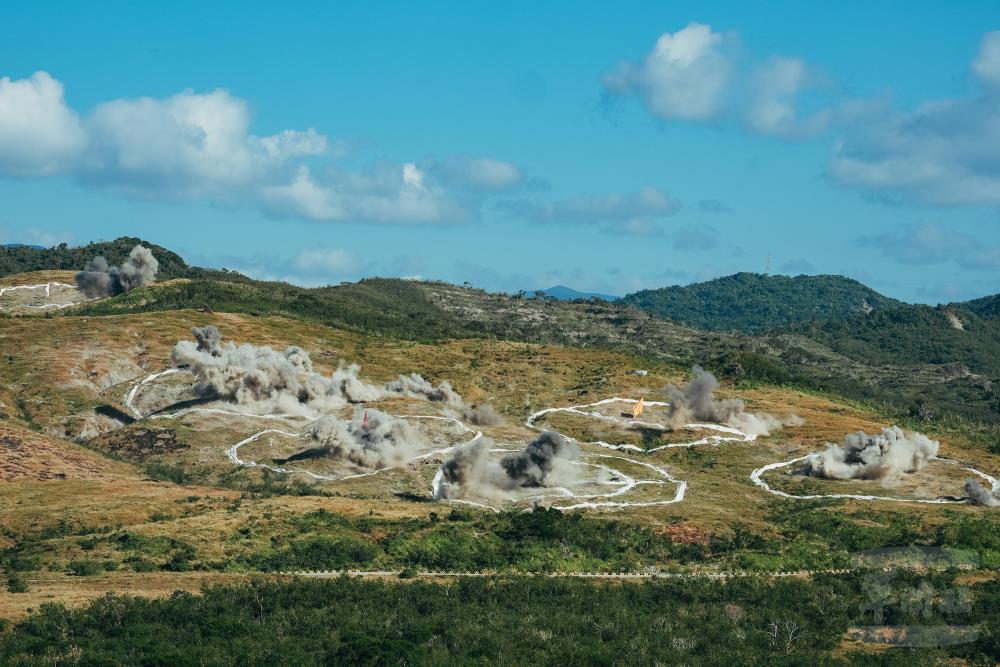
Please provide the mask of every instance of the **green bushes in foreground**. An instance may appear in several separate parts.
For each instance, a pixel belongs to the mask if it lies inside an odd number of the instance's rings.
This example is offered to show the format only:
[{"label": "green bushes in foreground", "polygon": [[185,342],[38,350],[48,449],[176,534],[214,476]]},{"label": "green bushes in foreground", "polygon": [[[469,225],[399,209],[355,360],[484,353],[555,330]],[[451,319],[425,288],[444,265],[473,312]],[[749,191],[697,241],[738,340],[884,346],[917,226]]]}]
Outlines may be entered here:
[{"label": "green bushes in foreground", "polygon": [[[14,665],[391,665],[455,664],[506,665],[725,664],[826,665],[830,664],[931,665],[951,659],[974,665],[992,665],[1000,655],[1000,618],[987,612],[1000,602],[1000,586],[993,581],[970,590],[974,598],[963,612],[889,605],[881,622],[892,626],[976,624],[975,639],[958,645],[892,649],[870,654],[836,650],[849,627],[871,623],[870,599],[860,578],[843,577],[812,580],[656,581],[640,584],[613,584],[543,578],[505,580],[466,579],[444,585],[420,581],[382,582],[343,578],[263,583],[209,589],[200,596],[177,592],[168,599],[148,600],[109,595],[77,610],[47,604],[0,640],[0,663]],[[918,584],[945,592],[951,583],[944,575]],[[904,589],[918,582],[900,581]]]}]

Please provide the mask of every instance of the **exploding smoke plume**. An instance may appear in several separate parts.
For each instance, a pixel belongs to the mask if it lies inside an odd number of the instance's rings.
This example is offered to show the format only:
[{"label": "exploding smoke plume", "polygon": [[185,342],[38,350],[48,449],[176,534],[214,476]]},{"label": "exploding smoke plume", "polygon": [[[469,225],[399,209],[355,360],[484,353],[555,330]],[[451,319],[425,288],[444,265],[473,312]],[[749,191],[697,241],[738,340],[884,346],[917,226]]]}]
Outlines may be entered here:
[{"label": "exploding smoke plume", "polygon": [[1000,491],[987,489],[975,479],[970,477],[965,480],[965,494],[976,504],[989,507],[1000,507]]},{"label": "exploding smoke plume", "polygon": [[329,378],[315,373],[310,356],[302,348],[291,346],[281,353],[269,347],[246,344],[238,346],[232,342],[221,343],[219,331],[213,326],[191,329],[196,342],[180,340],[171,352],[174,364],[187,366],[197,379],[194,390],[198,397],[220,399],[243,405],[260,412],[286,412],[304,414],[328,411],[342,407],[348,403],[374,400],[382,396],[382,390],[358,379],[358,365],[341,366]]},{"label": "exploding smoke plume", "polygon": [[218,329],[213,325],[209,325],[205,327],[196,327],[192,328],[192,333],[197,342],[196,350],[199,352],[205,352],[214,357],[219,357],[222,353],[220,345],[221,343],[221,335]]},{"label": "exploding smoke plume", "polygon": [[826,451],[809,455],[801,471],[811,476],[835,479],[895,480],[905,473],[919,472],[938,453],[939,443],[918,432],[906,432],[895,426],[884,428],[881,434],[869,435],[862,431],[846,435],[841,444],[828,443]]},{"label": "exploding smoke plume", "polygon": [[475,406],[468,405],[460,395],[456,392],[448,381],[443,381],[437,387],[417,373],[412,373],[408,375],[400,375],[397,379],[386,384],[385,388],[386,392],[397,395],[423,399],[444,404],[448,413],[463,421],[476,425],[497,425],[503,423],[501,415],[491,406],[486,404]]},{"label": "exploding smoke plume", "polygon": [[385,389],[389,392],[394,394],[437,402],[441,402],[451,407],[461,407],[465,405],[463,399],[452,387],[448,381],[443,381],[436,387],[416,372],[409,375],[400,375],[397,379],[386,384]]},{"label": "exploding smoke plume", "polygon": [[539,487],[572,482],[579,478],[579,467],[571,463],[579,457],[579,449],[573,441],[555,432],[546,431],[519,452],[505,456],[497,462],[489,459],[489,452],[494,443],[486,438],[480,438],[469,445],[457,449],[451,457],[442,464],[440,485],[435,490],[437,498],[454,498],[470,495],[485,497],[501,497],[505,492],[521,488]]},{"label": "exploding smoke plume", "polygon": [[107,260],[101,256],[95,257],[84,270],[77,273],[75,279],[78,289],[89,298],[103,298],[127,292],[154,281],[159,265],[149,248],[137,244],[130,252],[125,262],[119,267],[109,267]]},{"label": "exploding smoke plume", "polygon": [[325,450],[328,456],[349,461],[361,467],[377,469],[398,465],[415,456],[425,444],[406,421],[378,410],[357,408],[351,422],[328,416],[320,419],[312,425],[311,435]]},{"label": "exploding smoke plume", "polygon": [[725,424],[751,434],[765,436],[780,428],[803,423],[799,417],[792,415],[783,419],[766,413],[750,413],[745,411],[744,403],[738,399],[715,400],[714,392],[720,386],[714,375],[698,366],[693,366],[695,377],[682,389],[669,383],[663,390],[668,403],[668,425],[675,430],[693,422],[711,422]]}]

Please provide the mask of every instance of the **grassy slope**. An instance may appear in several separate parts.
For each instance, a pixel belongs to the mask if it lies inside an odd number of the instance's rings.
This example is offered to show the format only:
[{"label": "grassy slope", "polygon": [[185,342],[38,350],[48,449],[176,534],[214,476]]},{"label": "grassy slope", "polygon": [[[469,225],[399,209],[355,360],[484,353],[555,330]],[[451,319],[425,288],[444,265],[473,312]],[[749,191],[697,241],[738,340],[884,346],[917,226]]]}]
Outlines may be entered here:
[{"label": "grassy slope", "polygon": [[[0,609],[68,588],[66,569],[81,560],[115,567],[102,581],[112,588],[137,566],[154,568],[158,591],[171,567],[205,572],[263,568],[364,566],[398,568],[626,569],[702,565],[776,569],[841,563],[849,551],[903,541],[938,542],[945,526],[981,521],[988,510],[970,507],[879,507],[853,502],[795,505],[795,514],[783,514],[789,505],[753,488],[746,478],[755,467],[813,450],[853,429],[876,429],[885,420],[872,410],[780,387],[729,387],[722,394],[741,397],[754,409],[784,414],[793,409],[809,424],[753,444],[661,452],[653,459],[689,482],[688,499],[676,506],[640,509],[623,515],[601,515],[548,532],[511,530],[511,519],[471,512],[450,521],[436,521],[432,514],[446,515],[450,508],[422,501],[430,469],[365,479],[319,487],[332,496],[286,495],[285,480],[265,480],[257,473],[240,473],[237,485],[255,491],[241,495],[216,487],[230,469],[222,450],[227,446],[193,430],[186,437],[199,457],[193,482],[184,487],[143,479],[146,464],[194,461],[188,454],[158,457],[134,463],[108,462],[108,470],[125,471],[102,481],[70,472],[64,481],[44,481],[29,473],[0,486],[0,522],[10,544],[39,559],[36,567],[25,573],[32,594],[0,594]],[[530,411],[546,406],[579,403],[611,395],[653,395],[663,383],[683,381],[684,371],[670,364],[619,352],[474,339],[423,344],[355,333],[284,318],[176,311],[99,317],[20,318],[5,327],[0,381],[14,389],[0,397],[7,406],[9,423],[49,447],[82,452],[88,462],[99,458],[56,435],[100,403],[118,404],[129,382],[98,390],[114,359],[136,363],[138,375],[167,367],[170,347],[193,326],[212,322],[241,341],[305,347],[327,372],[337,362],[323,351],[362,363],[365,377],[383,381],[402,371],[417,371],[434,380],[450,379],[471,401],[489,399],[508,417],[510,442],[532,437],[517,426]],[[995,471],[999,460],[961,434],[932,432],[945,440],[945,453]],[[98,388],[65,390],[74,378],[86,377]],[[628,372],[639,365],[651,371],[644,379]]]},{"label": "grassy slope", "polygon": [[[1000,403],[991,385],[997,378],[996,359],[1000,359],[996,297],[948,307],[970,326],[956,334],[941,311],[898,304],[853,281],[833,276],[791,278],[742,274],[684,288],[668,288],[645,295],[651,299],[668,294],[705,327],[721,326],[719,317],[736,317],[730,324],[754,328],[801,319],[813,320],[784,330],[753,335],[708,333],[653,317],[627,304],[575,302],[562,304],[519,299],[440,284],[381,279],[316,289],[256,281],[234,273],[188,267],[179,256],[153,245],[167,284],[81,307],[75,312],[93,315],[209,307],[215,310],[258,315],[282,315],[373,334],[420,341],[476,337],[625,349],[683,364],[700,363],[719,373],[770,382],[827,390],[889,406],[901,414],[954,415],[985,423],[1000,423]],[[0,275],[13,270],[80,267],[95,254],[104,253],[112,263],[120,262],[139,239],[124,238],[79,248],[31,249],[0,249]],[[863,301],[876,309],[871,318],[852,317]]]},{"label": "grassy slope", "polygon": [[[152,286],[110,299],[88,304],[63,314],[102,315],[209,307],[214,310],[255,315],[281,315],[371,334],[420,341],[474,337],[622,350],[683,365],[700,364],[730,377],[825,390],[886,405],[901,413],[917,413],[920,405],[927,404],[935,415],[957,414],[986,423],[1000,421],[993,389],[980,378],[948,362],[962,359],[943,357],[944,363],[927,363],[913,350],[908,356],[877,356],[873,350],[846,335],[820,342],[801,330],[754,335],[703,331],[658,318],[629,305],[604,302],[561,302],[519,298],[439,283],[421,283],[392,279],[369,279],[356,283],[313,289],[250,280],[242,277],[216,275]],[[950,325],[939,317],[943,335],[949,336]],[[988,356],[991,343],[986,343],[981,353]],[[917,340],[931,340],[927,334]]]}]

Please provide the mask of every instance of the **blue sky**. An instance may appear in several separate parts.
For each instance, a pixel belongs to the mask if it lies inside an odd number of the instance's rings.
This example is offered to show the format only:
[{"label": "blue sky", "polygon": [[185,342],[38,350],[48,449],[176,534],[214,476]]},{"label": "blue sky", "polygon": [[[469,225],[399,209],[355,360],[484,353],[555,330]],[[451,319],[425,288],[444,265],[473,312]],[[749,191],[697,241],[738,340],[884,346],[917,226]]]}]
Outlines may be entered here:
[{"label": "blue sky", "polygon": [[700,280],[744,270],[778,273],[845,273],[899,299],[935,303],[1000,292],[1000,33],[1000,3],[910,2],[903,13],[897,3],[772,3],[766,10],[748,3],[242,3],[9,3],[0,10],[0,242],[81,243],[130,233],[171,248],[195,263],[314,285],[378,274],[435,278],[506,290],[563,284],[609,294]]}]

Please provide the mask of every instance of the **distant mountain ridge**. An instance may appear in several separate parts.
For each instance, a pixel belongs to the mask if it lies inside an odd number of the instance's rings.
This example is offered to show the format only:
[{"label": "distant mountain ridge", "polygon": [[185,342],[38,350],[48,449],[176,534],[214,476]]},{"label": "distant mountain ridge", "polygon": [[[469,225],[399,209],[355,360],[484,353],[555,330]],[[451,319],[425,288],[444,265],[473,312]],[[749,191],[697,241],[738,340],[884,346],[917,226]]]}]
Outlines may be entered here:
[{"label": "distant mountain ridge", "polygon": [[598,298],[607,301],[618,301],[621,297],[601,293],[591,292],[582,292],[563,285],[557,285],[544,290],[537,290],[543,292],[546,296],[555,298],[562,301],[570,301],[578,299],[583,299],[588,300],[592,298]]},{"label": "distant mountain ridge", "polygon": [[813,322],[842,319],[906,304],[883,295],[855,280],[837,275],[799,276],[795,277],[749,273],[739,273],[704,282],[639,291],[622,297],[622,302],[631,304],[659,317],[710,330],[756,332],[802,322]]}]

